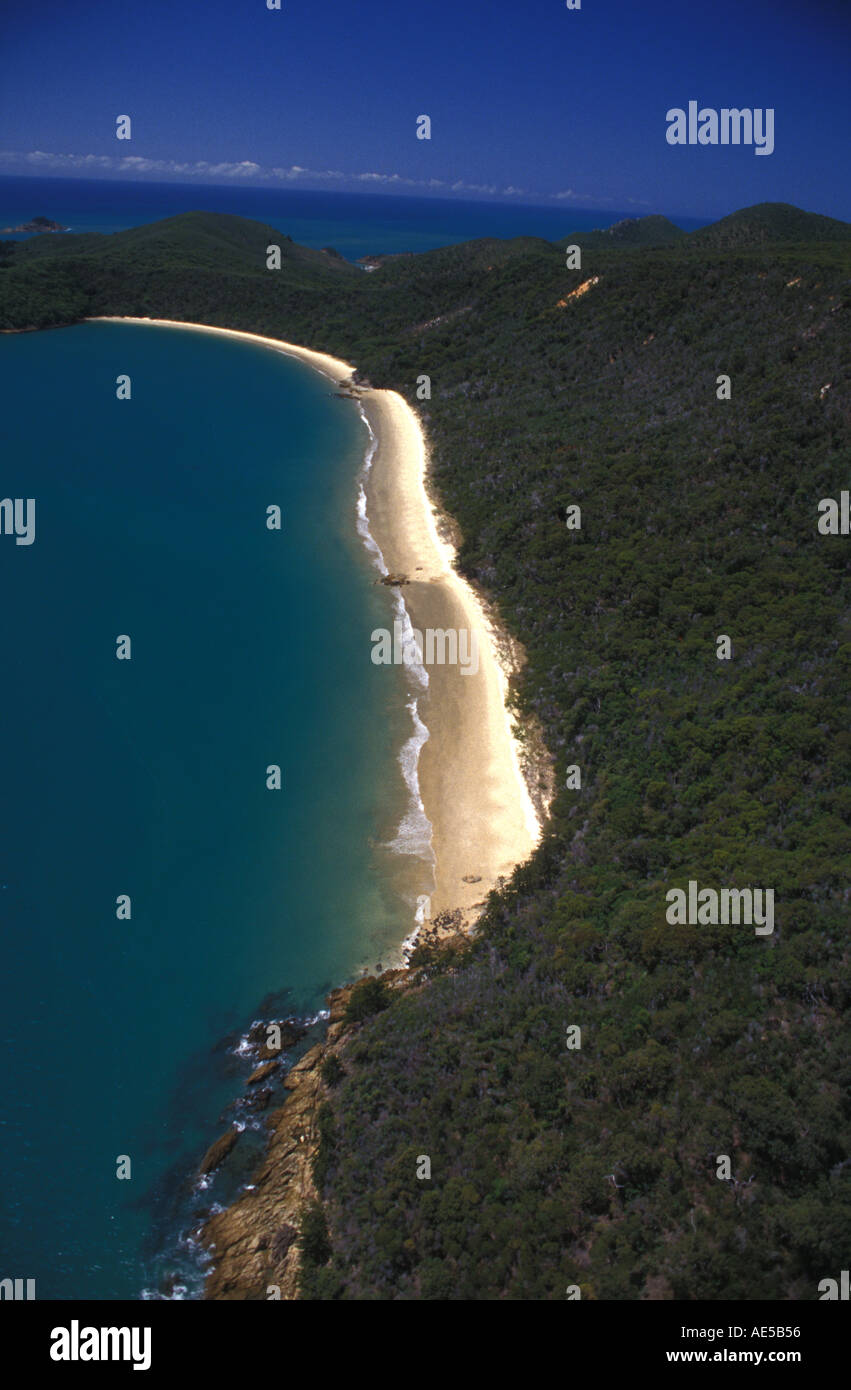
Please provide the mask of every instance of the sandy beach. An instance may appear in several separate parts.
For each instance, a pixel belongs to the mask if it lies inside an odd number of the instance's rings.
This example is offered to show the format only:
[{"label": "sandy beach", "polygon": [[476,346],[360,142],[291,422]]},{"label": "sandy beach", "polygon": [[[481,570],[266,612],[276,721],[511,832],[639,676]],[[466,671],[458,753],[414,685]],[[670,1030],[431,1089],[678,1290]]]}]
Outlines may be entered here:
[{"label": "sandy beach", "polygon": [[453,570],[453,546],[439,535],[437,515],[428,495],[425,441],[415,413],[398,393],[384,390],[363,392],[360,400],[379,442],[366,486],[369,525],[391,573],[408,579],[401,592],[414,628],[425,634],[428,629],[476,632],[479,670],[465,675],[460,664],[428,664],[429,688],[419,699],[420,716],[430,732],[419,759],[420,794],[433,830],[432,840],[436,863],[431,915],[460,908],[466,926],[476,918],[478,905],[498,879],[528,858],[540,835],[539,824],[520,767],[519,754],[506,708],[507,674],[500,663],[496,634],[474,590]]},{"label": "sandy beach", "polygon": [[479,669],[464,675],[461,664],[428,664],[429,687],[419,698],[419,713],[430,734],[420,753],[419,778],[422,801],[431,826],[436,865],[430,915],[460,911],[458,925],[471,926],[488,891],[530,855],[540,836],[540,822],[521,769],[520,751],[505,702],[508,689],[507,645],[486,613],[475,591],[453,569],[453,546],[440,534],[439,517],[428,494],[426,442],[417,416],[399,393],[353,386],[354,366],[330,355],[272,338],[240,331],[164,320],[110,317],[92,321],[135,322],[219,334],[263,345],[304,361],[358,399],[378,441],[366,486],[369,527],[391,573],[408,579],[400,590],[415,629],[475,632]]}]

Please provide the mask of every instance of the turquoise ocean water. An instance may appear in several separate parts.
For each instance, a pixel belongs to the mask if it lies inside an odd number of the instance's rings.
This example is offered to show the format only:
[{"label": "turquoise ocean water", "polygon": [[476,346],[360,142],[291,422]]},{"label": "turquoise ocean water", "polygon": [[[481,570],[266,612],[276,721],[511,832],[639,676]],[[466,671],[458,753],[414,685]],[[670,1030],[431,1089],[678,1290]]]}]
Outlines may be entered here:
[{"label": "turquoise ocean water", "polygon": [[[258,346],[178,329],[87,323],[54,332],[0,337],[0,372],[6,388],[1,496],[36,499],[35,542],[26,547],[0,535],[3,623],[0,862],[2,1121],[0,1128],[0,1247],[4,1276],[36,1278],[38,1298],[137,1297],[171,1270],[191,1296],[199,1286],[197,1263],[177,1242],[191,1206],[222,1194],[192,1194],[189,1180],[204,1149],[230,1122],[224,1111],[245,1080],[224,1040],[246,1030],[267,995],[276,994],[274,1016],[316,1014],[328,989],[392,956],[411,927],[412,910],[378,846],[391,839],[409,803],[397,756],[412,723],[396,670],[370,663],[370,631],[392,623],[392,597],[380,584],[355,529],[357,482],[368,436],[353,404],[334,397],[332,384],[300,363]],[[274,762],[282,768],[283,790],[267,791],[264,771]],[[118,374],[131,376],[132,401],[116,400]],[[282,507],[282,531],[266,529],[266,507]],[[132,920],[116,920],[116,897],[131,896]],[[132,637],[132,660],[115,659],[119,634]],[[116,1180],[118,1155],[132,1158],[132,1180]]]}]

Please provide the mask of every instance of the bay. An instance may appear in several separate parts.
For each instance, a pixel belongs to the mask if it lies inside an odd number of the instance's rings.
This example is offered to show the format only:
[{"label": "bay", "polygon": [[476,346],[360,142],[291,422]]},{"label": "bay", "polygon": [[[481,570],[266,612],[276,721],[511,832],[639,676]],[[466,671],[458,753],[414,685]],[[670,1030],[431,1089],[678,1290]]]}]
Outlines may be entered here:
[{"label": "bay", "polygon": [[[405,690],[370,662],[370,631],[392,623],[392,596],[379,584],[355,529],[357,482],[368,436],[353,404],[335,397],[332,383],[295,360],[253,344],[154,326],[90,323],[50,332],[0,337],[0,368],[6,389],[0,494],[36,500],[36,540],[28,547],[0,535],[3,623],[0,861],[2,1124],[0,1132],[0,1241],[5,1275],[36,1278],[38,1298],[133,1298],[170,1268],[191,1296],[201,1279],[190,1249],[175,1253],[200,1155],[230,1120],[224,1111],[245,1082],[222,1039],[245,1030],[270,992],[288,1014],[316,1015],[328,989],[391,957],[411,928],[412,908],[374,847],[389,840],[407,804],[397,753],[411,729]],[[131,377],[132,400],[116,400],[117,375]],[[281,766],[282,791],[267,790],[266,768]],[[120,634],[132,638],[132,660],[115,659]],[[282,531],[266,528],[268,506],[281,506]],[[131,896],[132,920],[117,920],[116,899]],[[120,1154],[132,1160],[131,1181],[115,1178]]]}]

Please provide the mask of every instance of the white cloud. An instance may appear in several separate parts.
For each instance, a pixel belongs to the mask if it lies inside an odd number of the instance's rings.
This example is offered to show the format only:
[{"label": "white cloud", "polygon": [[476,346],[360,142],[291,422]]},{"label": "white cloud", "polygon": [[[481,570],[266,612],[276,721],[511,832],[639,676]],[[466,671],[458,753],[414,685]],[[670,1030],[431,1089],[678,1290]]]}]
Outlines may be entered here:
[{"label": "white cloud", "polygon": [[596,206],[612,200],[594,195],[577,193],[572,189],[568,189],[552,195],[555,199],[560,200],[583,202],[592,202]]},{"label": "white cloud", "polygon": [[[193,180],[253,181],[268,184],[332,184],[436,190],[465,194],[478,194],[494,197],[546,196],[559,200],[588,203],[599,208],[613,199],[590,194],[582,194],[569,189],[550,195],[535,195],[532,191],[511,185],[501,188],[495,184],[473,183],[460,179],[449,182],[438,178],[420,179],[380,171],[346,172],[339,170],[315,170],[296,164],[289,166],[264,166],[252,160],[210,162],[206,160],[188,161],[149,158],[137,155],[112,155],[36,152],[0,151],[0,168],[28,166],[34,168],[74,171],[105,170],[120,176],[158,175]],[[640,200],[623,199],[621,205]]]}]

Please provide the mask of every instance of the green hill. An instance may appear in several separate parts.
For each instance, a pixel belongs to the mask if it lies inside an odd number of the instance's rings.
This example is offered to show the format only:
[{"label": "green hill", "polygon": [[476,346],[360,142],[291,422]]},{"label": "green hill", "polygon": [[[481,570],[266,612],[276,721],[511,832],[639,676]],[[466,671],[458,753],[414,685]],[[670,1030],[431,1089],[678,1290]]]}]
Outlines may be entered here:
[{"label": "green hill", "polygon": [[183,263],[192,267],[210,266],[220,272],[227,271],[265,273],[265,252],[268,244],[280,244],[284,261],[308,268],[335,268],[354,275],[358,271],[347,262],[319,251],[297,245],[290,237],[269,225],[226,214],[195,211],[109,235],[91,234],[66,234],[58,238],[39,237],[19,244],[15,259],[23,265],[46,258],[62,259],[83,257],[99,264],[132,262],[136,265],[160,265],[163,261]]},{"label": "green hill", "polygon": [[[269,324],[301,302],[314,307],[317,293],[330,308],[342,282],[361,284],[363,272],[336,255],[296,245],[286,234],[270,226],[234,216],[204,212],[192,212],[106,236],[91,234],[36,238],[24,243],[5,243],[14,249],[0,265],[0,325],[6,327],[48,326],[97,313],[160,316],[158,306],[166,305],[171,315],[190,319],[194,316],[222,326],[246,326],[257,323],[257,316],[272,312]],[[266,248],[273,244],[281,248],[281,269],[272,273],[266,267]]]},{"label": "green hill", "polygon": [[851,224],[817,214],[803,211],[791,205],[782,203],[763,203],[736,212],[707,227],[701,228],[689,234],[689,241],[695,245],[728,248],[756,246],[768,243],[794,242],[799,243],[846,242],[851,240]]},{"label": "green hill", "polygon": [[564,239],[566,243],[576,242],[583,247],[644,247],[670,245],[676,243],[686,236],[685,232],[664,216],[651,215],[640,218],[622,220],[603,230],[576,232]]}]

